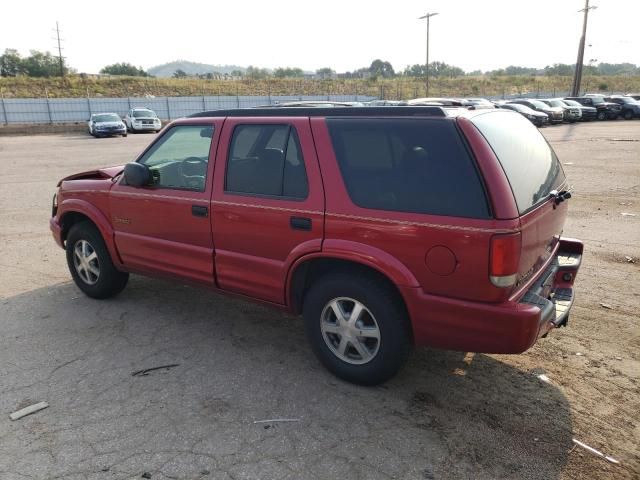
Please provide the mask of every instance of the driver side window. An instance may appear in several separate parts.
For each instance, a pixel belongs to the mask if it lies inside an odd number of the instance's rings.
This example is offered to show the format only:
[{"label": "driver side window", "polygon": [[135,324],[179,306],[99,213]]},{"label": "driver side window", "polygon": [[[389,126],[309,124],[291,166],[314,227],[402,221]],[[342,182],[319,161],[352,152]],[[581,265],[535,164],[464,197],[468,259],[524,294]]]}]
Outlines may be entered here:
[{"label": "driver side window", "polygon": [[209,154],[213,133],[213,125],[179,125],[174,127],[146,152],[139,162],[149,167],[153,178],[153,186],[157,187],[198,191],[204,191],[207,172]]}]

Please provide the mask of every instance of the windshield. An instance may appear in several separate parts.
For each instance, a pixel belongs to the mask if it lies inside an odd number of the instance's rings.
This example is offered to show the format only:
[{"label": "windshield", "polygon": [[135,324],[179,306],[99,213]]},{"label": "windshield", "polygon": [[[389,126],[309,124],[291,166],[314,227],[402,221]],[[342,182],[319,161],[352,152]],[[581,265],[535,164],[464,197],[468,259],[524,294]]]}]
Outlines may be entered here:
[{"label": "windshield", "polygon": [[638,103],[638,101],[634,99],[626,97],[616,97],[623,101],[623,103],[628,104],[634,104]]},{"label": "windshield", "polygon": [[548,109],[549,107],[549,105],[548,105],[543,102],[536,100],[529,100],[529,102],[533,105],[538,108],[544,109]]},{"label": "windshield", "polygon": [[559,100],[549,100],[550,105],[554,107],[565,107],[566,105],[566,104]]},{"label": "windshield", "polygon": [[592,103],[595,105],[604,103],[604,99],[601,97],[589,97],[592,99]]},{"label": "windshield", "polygon": [[564,103],[570,106],[574,106],[578,107],[582,106],[579,102],[572,100],[563,100]]},{"label": "windshield", "polygon": [[94,116],[93,121],[98,123],[103,122],[120,122],[121,120],[119,116],[115,114],[100,114],[102,115],[98,115]]},{"label": "windshield", "polygon": [[505,108],[513,110],[520,112],[525,113],[533,112],[530,108],[524,105],[518,104],[507,104],[503,106]]},{"label": "windshield", "polygon": [[139,118],[142,117],[156,117],[156,115],[153,111],[147,110],[134,110],[133,113],[133,117]]}]

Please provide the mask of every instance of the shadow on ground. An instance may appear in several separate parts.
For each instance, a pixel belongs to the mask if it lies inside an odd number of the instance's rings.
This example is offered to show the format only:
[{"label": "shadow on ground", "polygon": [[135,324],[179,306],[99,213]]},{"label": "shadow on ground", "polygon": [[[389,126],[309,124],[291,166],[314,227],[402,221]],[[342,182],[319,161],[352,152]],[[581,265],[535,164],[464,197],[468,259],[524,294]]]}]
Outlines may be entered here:
[{"label": "shadow on ground", "polygon": [[[556,387],[540,381],[532,372],[522,372],[490,356],[417,349],[406,368],[394,380],[375,388],[356,387],[336,379],[321,367],[308,349],[300,320],[269,309],[201,290],[133,276],[128,288],[117,298],[103,302],[85,298],[72,284],[61,284],[0,301],[0,439],[0,478],[130,478],[149,471],[153,478],[254,478],[559,479],[570,448],[572,426],[567,401]],[[9,422],[8,413],[36,401],[49,401],[49,409],[15,422]],[[174,368],[155,370],[144,376],[132,376],[132,371],[178,363]],[[300,421],[257,423],[253,421],[289,417]]]}]

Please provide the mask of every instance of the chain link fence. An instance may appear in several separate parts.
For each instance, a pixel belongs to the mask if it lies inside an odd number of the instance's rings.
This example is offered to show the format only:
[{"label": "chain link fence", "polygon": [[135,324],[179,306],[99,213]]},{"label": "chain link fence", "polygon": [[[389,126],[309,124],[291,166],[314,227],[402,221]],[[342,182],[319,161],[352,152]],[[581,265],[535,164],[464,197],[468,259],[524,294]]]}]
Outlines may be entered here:
[{"label": "chain link fence", "polygon": [[163,120],[171,120],[187,116],[201,111],[252,107],[292,101],[312,101],[365,102],[378,98],[373,96],[353,95],[267,96],[209,96],[163,97],[91,98],[64,98],[0,99],[0,124],[45,124],[86,122],[92,114],[105,112],[116,113],[122,117],[132,108],[150,108]]}]

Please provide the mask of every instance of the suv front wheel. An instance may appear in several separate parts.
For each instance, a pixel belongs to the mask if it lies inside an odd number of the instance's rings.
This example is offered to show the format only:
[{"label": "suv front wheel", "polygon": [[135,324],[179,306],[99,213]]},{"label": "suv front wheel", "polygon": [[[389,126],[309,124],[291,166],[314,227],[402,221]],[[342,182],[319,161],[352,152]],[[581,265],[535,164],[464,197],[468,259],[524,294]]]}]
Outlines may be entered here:
[{"label": "suv front wheel", "polygon": [[344,380],[363,385],[373,385],[381,383],[394,376],[407,360],[411,345],[410,326],[405,309],[395,293],[379,280],[366,274],[353,272],[326,275],[313,284],[305,297],[303,313],[307,335],[315,354],[327,369]]},{"label": "suv front wheel", "polygon": [[72,226],[66,240],[66,256],[69,269],[75,283],[87,296],[100,299],[108,298],[115,295],[125,288],[130,274],[118,271],[114,266],[102,236],[95,226],[87,222],[81,222]]}]

